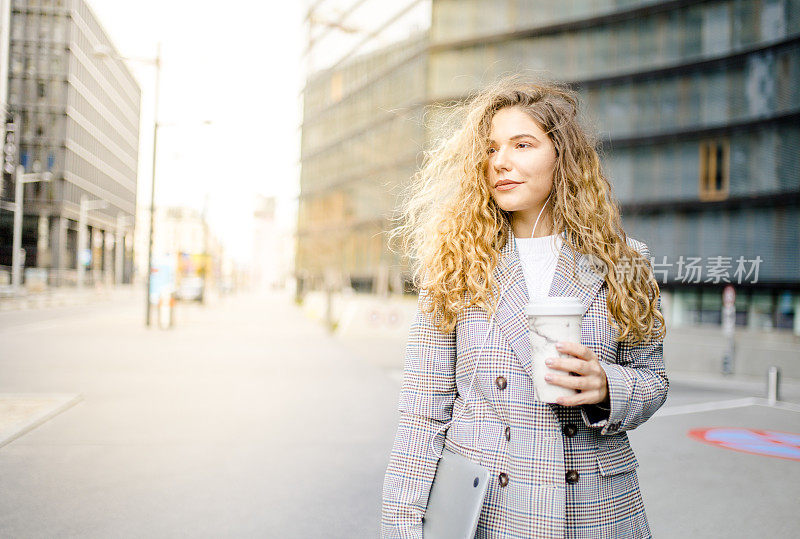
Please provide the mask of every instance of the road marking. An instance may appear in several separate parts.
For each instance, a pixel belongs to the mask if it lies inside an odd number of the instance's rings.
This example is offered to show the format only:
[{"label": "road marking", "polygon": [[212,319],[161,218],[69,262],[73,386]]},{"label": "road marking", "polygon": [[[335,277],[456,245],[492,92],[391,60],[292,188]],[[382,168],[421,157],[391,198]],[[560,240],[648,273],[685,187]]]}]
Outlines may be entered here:
[{"label": "road marking", "polygon": [[652,417],[662,417],[712,411],[751,406],[763,406],[773,408],[777,408],[800,413],[800,405],[791,403],[778,401],[774,405],[770,405],[766,398],[750,397],[739,399],[707,402],[675,406],[662,408],[655,413]]},{"label": "road marking", "polygon": [[776,431],[733,427],[713,427],[709,428],[692,429],[687,435],[696,440],[716,446],[745,453],[800,461],[800,434],[791,432]]}]

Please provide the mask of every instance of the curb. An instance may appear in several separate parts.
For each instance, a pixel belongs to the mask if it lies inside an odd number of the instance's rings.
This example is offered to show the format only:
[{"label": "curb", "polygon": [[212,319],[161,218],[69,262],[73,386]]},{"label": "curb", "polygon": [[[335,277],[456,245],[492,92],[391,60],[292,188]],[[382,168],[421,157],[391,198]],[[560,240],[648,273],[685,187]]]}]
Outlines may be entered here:
[{"label": "curb", "polygon": [[0,401],[6,399],[29,400],[54,400],[53,405],[35,414],[20,424],[13,424],[0,432],[0,448],[6,445],[27,433],[52,418],[83,400],[82,395],[78,394],[0,394]]},{"label": "curb", "polygon": [[[767,383],[766,379],[766,375],[762,377],[746,375],[724,375],[711,373],[680,371],[670,371],[668,368],[667,373],[670,382],[674,381],[681,384],[714,388],[733,388],[749,390],[755,388],[765,388]],[[782,377],[781,385],[795,391],[800,392],[800,379]]]}]

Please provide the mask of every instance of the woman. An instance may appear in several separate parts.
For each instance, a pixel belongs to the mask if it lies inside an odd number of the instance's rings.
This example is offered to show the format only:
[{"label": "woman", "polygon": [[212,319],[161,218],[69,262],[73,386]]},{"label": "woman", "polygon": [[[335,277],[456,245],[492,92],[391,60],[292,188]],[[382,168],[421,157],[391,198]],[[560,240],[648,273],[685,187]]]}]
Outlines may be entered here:
[{"label": "woman", "polygon": [[[648,248],[625,235],[609,183],[603,175],[594,142],[579,123],[576,95],[557,84],[525,84],[512,80],[498,83],[469,101],[462,110],[461,126],[432,150],[414,181],[404,207],[404,224],[396,230],[414,263],[414,281],[421,289],[417,317],[410,331],[400,403],[400,420],[384,483],[382,533],[386,537],[420,537],[430,488],[443,447],[484,466],[491,474],[478,526],[477,537],[594,538],[651,537],[635,472],[637,463],[625,433],[647,420],[664,403],[669,388],[662,357],[664,327],[658,286],[650,269]],[[532,297],[579,296],[586,307],[579,343],[562,343],[563,358],[553,358],[550,366],[564,372],[549,382],[580,391],[551,405],[534,399],[530,344],[524,307]]]}]

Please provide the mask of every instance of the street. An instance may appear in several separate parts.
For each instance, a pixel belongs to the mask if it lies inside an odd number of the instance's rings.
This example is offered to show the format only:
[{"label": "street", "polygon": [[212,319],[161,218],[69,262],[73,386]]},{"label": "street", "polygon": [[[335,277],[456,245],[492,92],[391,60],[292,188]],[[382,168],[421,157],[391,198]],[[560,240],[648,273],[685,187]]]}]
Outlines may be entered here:
[{"label": "street", "polygon": [[12,326],[15,312],[1,313],[2,351],[0,393],[81,393],[84,401],[0,449],[0,475],[4,480],[0,504],[0,536],[5,537],[238,537],[365,537],[377,534],[381,482],[392,435],[397,384],[383,372],[352,357],[317,326],[306,321],[290,301],[279,298],[257,299],[243,296],[208,308],[178,305],[176,328],[170,331],[145,330],[139,296],[121,304],[69,309],[66,316]]},{"label": "street", "polygon": [[[0,312],[0,394],[79,394],[83,399],[0,449],[0,537],[377,537],[383,475],[394,435],[403,343],[393,342],[375,350],[376,357],[331,337],[319,324],[306,319],[288,294],[226,296],[208,306],[178,304],[173,330],[144,329],[142,298],[134,292],[104,303],[26,311]],[[798,530],[797,501],[800,497],[800,461],[732,451],[687,437],[689,429],[726,426],[800,433],[800,406],[778,408],[750,405],[699,412],[674,408],[679,413],[657,416],[629,434],[640,463],[638,475],[654,537],[788,537]],[[714,385],[673,381],[665,409],[764,395],[749,384]],[[798,403],[796,390],[789,388],[784,399]]]}]

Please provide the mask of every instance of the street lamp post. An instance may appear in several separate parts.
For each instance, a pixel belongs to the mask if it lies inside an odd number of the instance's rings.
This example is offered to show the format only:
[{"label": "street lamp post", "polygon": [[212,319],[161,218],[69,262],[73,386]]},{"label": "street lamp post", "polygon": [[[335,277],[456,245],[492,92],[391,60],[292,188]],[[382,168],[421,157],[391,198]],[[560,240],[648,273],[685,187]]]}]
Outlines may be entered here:
[{"label": "street lamp post", "polygon": [[23,165],[18,165],[15,170],[15,194],[12,247],[12,287],[15,292],[18,292],[21,285],[22,249],[21,244],[23,213],[24,184],[42,181],[51,181],[53,175],[49,172],[43,173],[37,172],[25,174]]},{"label": "street lamp post", "polygon": [[152,163],[151,189],[149,214],[150,220],[149,224],[148,253],[146,289],[146,326],[150,328],[151,322],[151,298],[150,300],[153,267],[152,263],[153,259],[154,221],[154,203],[156,168],[156,159],[157,139],[159,123],[158,122],[158,111],[160,84],[161,58],[161,44],[157,44],[157,54],[154,62],[156,73],[154,103],[154,127],[153,140]]},{"label": "street lamp post", "polygon": [[[153,125],[153,141],[151,187],[149,210],[148,254],[147,263],[146,296],[146,313],[145,322],[148,328],[151,324],[151,308],[150,291],[152,283],[153,265],[154,219],[155,208],[154,203],[156,180],[156,166],[158,134],[159,128],[165,124],[160,124],[158,113],[160,90],[161,58],[161,44],[158,42],[156,57],[152,59],[148,58],[133,58],[112,54],[108,48],[95,49],[94,56],[105,58],[112,57],[125,61],[137,61],[155,66],[154,120]],[[211,121],[207,120],[202,122],[203,125],[211,125]]]}]

